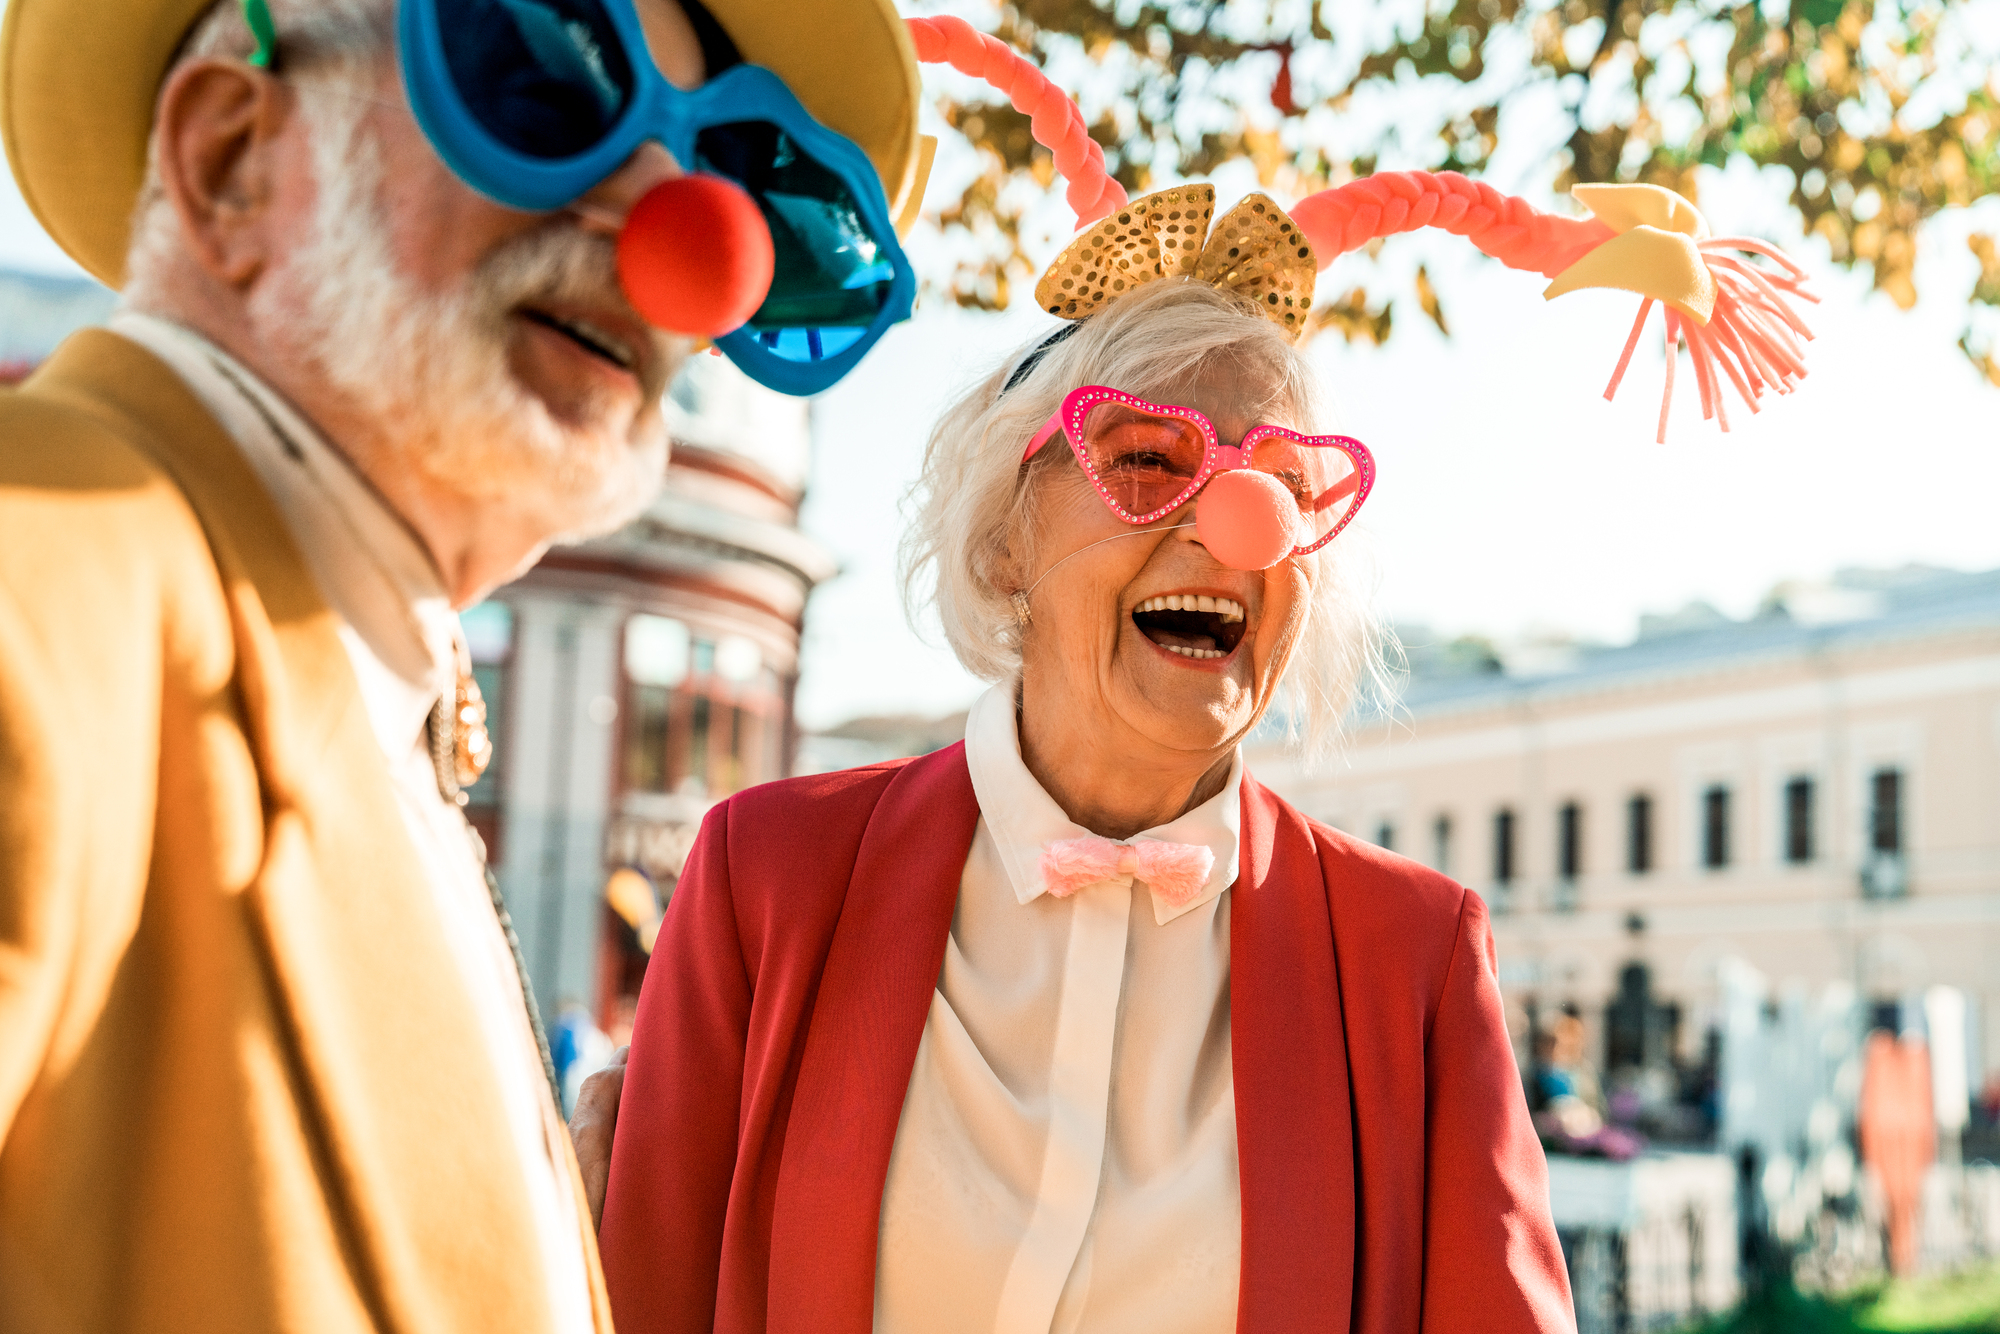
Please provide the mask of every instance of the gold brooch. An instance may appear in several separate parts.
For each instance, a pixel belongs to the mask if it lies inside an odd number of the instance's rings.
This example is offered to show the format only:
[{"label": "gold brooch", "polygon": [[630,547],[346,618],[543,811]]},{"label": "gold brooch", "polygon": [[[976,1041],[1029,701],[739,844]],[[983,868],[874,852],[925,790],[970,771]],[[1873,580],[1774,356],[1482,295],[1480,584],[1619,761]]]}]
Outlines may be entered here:
[{"label": "gold brooch", "polygon": [[492,760],[491,738],[487,724],[487,706],[467,661],[461,660],[453,692],[436,700],[427,723],[429,748],[440,794],[449,803],[463,807],[469,801],[464,790],[477,783]]},{"label": "gold brooch", "polygon": [[487,724],[487,708],[476,679],[471,672],[461,670],[457,678],[453,719],[453,757],[457,781],[462,789],[476,784],[489,766],[492,758],[491,738]]}]

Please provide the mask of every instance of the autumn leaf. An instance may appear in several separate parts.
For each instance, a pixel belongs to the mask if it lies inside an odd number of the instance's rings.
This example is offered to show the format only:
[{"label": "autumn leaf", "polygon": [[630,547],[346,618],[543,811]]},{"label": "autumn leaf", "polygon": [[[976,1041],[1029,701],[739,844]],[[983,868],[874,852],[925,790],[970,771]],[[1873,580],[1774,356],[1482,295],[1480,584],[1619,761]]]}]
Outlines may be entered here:
[{"label": "autumn leaf", "polygon": [[1421,308],[1444,336],[1449,337],[1450,331],[1426,267],[1419,265],[1415,279],[1416,291]]}]

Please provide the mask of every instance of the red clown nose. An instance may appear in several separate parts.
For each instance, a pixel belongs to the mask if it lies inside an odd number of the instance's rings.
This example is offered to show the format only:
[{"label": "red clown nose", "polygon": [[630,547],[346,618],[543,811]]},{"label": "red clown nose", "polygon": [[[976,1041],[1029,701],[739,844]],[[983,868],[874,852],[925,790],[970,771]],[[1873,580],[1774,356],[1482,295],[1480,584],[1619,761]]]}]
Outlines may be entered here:
[{"label": "red clown nose", "polygon": [[1196,529],[1198,538],[1216,560],[1229,567],[1242,570],[1265,570],[1286,557],[1294,547],[1299,508],[1293,496],[1273,477],[1252,469],[1234,469],[1217,474],[1202,491],[1196,505]]},{"label": "red clown nose", "polygon": [[652,325],[671,332],[708,337],[719,336],[741,327],[766,299],[775,269],[772,237],[757,205],[743,189],[719,176],[698,173],[666,181],[647,192],[631,210],[616,242],[620,281],[635,310]]}]

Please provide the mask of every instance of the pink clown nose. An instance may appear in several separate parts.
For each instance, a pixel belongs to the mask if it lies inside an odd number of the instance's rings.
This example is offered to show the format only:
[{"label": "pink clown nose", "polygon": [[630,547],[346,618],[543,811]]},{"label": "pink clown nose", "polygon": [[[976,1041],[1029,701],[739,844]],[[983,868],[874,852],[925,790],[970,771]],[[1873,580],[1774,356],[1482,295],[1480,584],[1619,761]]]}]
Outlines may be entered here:
[{"label": "pink clown nose", "polygon": [[755,312],[768,294],[774,271],[774,248],[769,229],[755,201],[740,187],[718,175],[696,174],[669,180],[648,191],[631,210],[616,242],[619,279],[635,310],[651,324],[666,331],[713,338],[741,327]]},{"label": "pink clown nose", "polygon": [[1293,496],[1272,476],[1250,469],[1234,469],[1214,475],[1199,497],[1196,508],[1196,532],[1203,545],[1223,565],[1242,570],[1263,570],[1276,564],[1292,551],[1299,509]]}]

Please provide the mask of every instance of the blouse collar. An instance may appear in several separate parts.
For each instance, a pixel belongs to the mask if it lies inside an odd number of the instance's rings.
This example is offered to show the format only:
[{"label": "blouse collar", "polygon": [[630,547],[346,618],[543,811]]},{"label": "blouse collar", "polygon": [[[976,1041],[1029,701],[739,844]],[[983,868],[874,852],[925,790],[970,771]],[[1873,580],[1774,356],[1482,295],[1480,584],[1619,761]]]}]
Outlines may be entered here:
[{"label": "blouse collar", "polygon": [[[965,741],[966,760],[979,807],[1017,900],[1024,905],[1047,891],[1039,867],[1044,846],[1051,841],[1089,836],[1090,831],[1072,822],[1026,767],[1020,753],[1015,702],[1019,683],[1017,678],[998,683],[980,696],[969,711]],[[1177,907],[1167,904],[1158,894],[1153,896],[1156,923],[1162,925],[1217,898],[1237,880],[1241,816],[1240,793],[1243,768],[1240,747],[1233,756],[1223,790],[1174,820],[1134,835],[1127,843],[1149,840],[1208,846],[1216,859],[1202,893]]]}]

